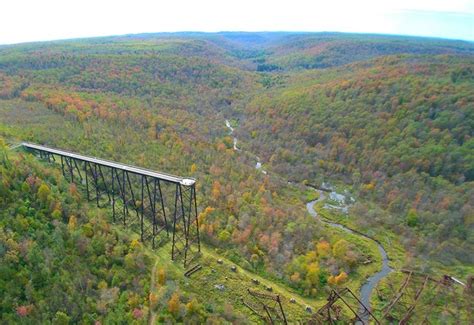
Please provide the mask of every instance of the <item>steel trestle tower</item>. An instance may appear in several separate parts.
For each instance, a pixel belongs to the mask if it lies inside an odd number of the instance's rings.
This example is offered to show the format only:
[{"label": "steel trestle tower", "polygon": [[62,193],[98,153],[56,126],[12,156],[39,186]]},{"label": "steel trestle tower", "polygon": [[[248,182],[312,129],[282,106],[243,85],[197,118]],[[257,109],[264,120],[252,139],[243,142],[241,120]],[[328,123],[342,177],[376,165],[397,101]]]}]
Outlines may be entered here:
[{"label": "steel trestle tower", "polygon": [[51,162],[60,164],[64,177],[71,182],[85,185],[86,196],[89,201],[95,201],[98,207],[111,207],[113,220],[139,233],[142,242],[151,244],[154,249],[163,241],[171,237],[171,257],[173,261],[183,257],[185,267],[200,253],[200,242],[196,195],[196,181],[192,178],[185,178],[106,160],[30,143],[23,142],[22,146],[28,150]]}]

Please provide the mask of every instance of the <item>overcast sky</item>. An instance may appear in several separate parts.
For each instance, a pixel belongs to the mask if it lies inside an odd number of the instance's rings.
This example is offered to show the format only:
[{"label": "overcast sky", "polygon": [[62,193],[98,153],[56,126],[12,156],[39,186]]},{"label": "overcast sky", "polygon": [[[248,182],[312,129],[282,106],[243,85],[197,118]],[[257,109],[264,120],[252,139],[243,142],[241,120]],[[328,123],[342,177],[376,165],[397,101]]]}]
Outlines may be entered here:
[{"label": "overcast sky", "polygon": [[383,33],[428,36],[469,40],[474,41],[474,0],[304,0],[187,0],[133,0],[129,1],[115,0],[2,0],[0,4],[0,44],[96,36],[151,32],[194,31],[329,31]]}]

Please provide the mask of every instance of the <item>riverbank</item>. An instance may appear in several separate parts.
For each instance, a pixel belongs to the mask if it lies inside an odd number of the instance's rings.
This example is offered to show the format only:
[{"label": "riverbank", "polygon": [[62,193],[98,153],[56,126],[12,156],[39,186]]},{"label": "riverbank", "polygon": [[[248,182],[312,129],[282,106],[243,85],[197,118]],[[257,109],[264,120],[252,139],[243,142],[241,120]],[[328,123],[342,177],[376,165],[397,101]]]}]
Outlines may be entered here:
[{"label": "riverbank", "polygon": [[[318,198],[310,201],[306,204],[306,208],[309,214],[316,218],[320,219],[322,222],[330,227],[340,229],[352,235],[357,236],[375,245],[378,252],[371,251],[369,255],[374,256],[378,253],[380,258],[374,257],[375,261],[371,261],[371,263],[381,264],[381,268],[372,270],[369,274],[363,276],[367,279],[359,288],[361,302],[370,310],[371,302],[371,298],[374,290],[378,283],[388,275],[393,270],[389,265],[389,258],[382,242],[375,238],[343,224],[332,221],[327,218],[321,218],[315,209],[315,205],[324,202],[329,196],[332,201],[336,201],[338,205],[325,204],[325,208],[341,211],[347,214],[349,205],[345,203],[345,196],[332,190],[327,185],[322,189],[318,188],[313,185],[307,185],[307,187],[318,193]],[[234,129],[226,118],[225,124],[229,131],[229,135],[234,136],[234,150],[241,151],[236,145],[238,140],[234,135]],[[263,174],[268,174],[262,167],[260,159],[257,155],[253,154],[257,160],[255,168],[261,170]],[[351,203],[355,202],[354,197],[348,197]],[[352,240],[357,242],[357,239]]]},{"label": "riverbank", "polygon": [[[309,202],[306,205],[308,213],[314,217],[317,218],[327,225],[340,229],[351,234],[355,234],[369,240],[373,241],[377,246],[381,259],[382,266],[380,270],[371,275],[361,287],[360,290],[360,299],[363,305],[370,310],[371,308],[371,298],[374,290],[378,283],[394,270],[389,265],[389,260],[387,252],[381,243],[377,240],[357,230],[349,228],[342,224],[331,221],[325,218],[321,218],[318,213],[314,208],[315,204],[323,201],[327,198],[325,192],[321,190],[312,188],[320,195],[317,199]],[[364,321],[368,321],[368,319],[364,319]]]}]

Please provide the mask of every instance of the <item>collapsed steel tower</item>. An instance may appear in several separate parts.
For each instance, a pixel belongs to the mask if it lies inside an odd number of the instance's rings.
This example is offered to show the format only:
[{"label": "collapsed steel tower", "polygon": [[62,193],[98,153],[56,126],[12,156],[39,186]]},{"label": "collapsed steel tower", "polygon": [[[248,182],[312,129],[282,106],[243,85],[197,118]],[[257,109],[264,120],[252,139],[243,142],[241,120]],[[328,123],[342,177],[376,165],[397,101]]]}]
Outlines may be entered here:
[{"label": "collapsed steel tower", "polygon": [[71,182],[84,185],[88,200],[95,200],[98,207],[111,206],[112,210],[113,221],[121,223],[125,226],[139,233],[142,243],[150,242],[154,248],[172,235],[171,257],[173,261],[183,257],[185,267],[200,253],[200,243],[196,196],[195,179],[181,177],[153,171],[146,169],[79,154],[35,144],[23,142],[22,146],[28,150],[51,162],[60,163],[64,177]]}]

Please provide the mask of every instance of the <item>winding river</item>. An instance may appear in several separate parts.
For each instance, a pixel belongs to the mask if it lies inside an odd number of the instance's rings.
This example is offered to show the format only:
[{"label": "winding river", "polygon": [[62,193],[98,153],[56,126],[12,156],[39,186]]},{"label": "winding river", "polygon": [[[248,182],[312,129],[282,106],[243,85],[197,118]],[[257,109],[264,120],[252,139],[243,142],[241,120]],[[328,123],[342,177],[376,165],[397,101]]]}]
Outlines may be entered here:
[{"label": "winding river", "polygon": [[[234,129],[231,125],[229,120],[226,119],[225,122],[226,127],[229,129],[229,135],[232,135],[233,137],[233,149],[236,151],[242,151],[241,149],[237,147],[237,142],[238,142],[237,138],[233,135],[234,131]],[[268,174],[267,173],[262,167],[263,167],[261,161],[259,157],[255,155],[256,163],[255,168],[259,170],[264,174]]]},{"label": "winding river", "polygon": [[[378,241],[371,237],[358,231],[349,228],[341,224],[336,223],[319,217],[320,221],[332,227],[341,229],[346,232],[358,235],[373,241],[376,245],[382,258],[382,269],[370,276],[360,289],[360,300],[370,311],[370,301],[372,293],[378,283],[392,271],[389,265],[389,261],[387,253],[382,245]],[[308,202],[306,206],[308,213],[315,218],[318,218],[318,214],[314,208],[315,204],[326,199],[326,196],[324,191],[309,186],[307,187],[318,192],[319,194],[319,199]],[[362,318],[363,323],[368,323],[370,315],[364,313],[364,309],[361,305],[359,312],[359,314]],[[259,157],[255,155],[257,162],[255,168],[260,170],[266,175],[268,173],[262,169],[262,164]],[[233,135],[234,130],[227,119],[225,122],[226,126],[230,131],[230,135]],[[234,150],[239,151],[241,150],[237,147],[237,138],[234,136],[233,140],[234,144]],[[337,209],[347,210],[347,206],[344,206]]]},{"label": "winding river", "polygon": [[[328,224],[329,226],[341,229],[346,232],[358,235],[366,238],[372,241],[376,244],[382,259],[382,269],[370,276],[360,289],[360,300],[370,311],[370,301],[372,293],[378,283],[392,271],[389,265],[389,261],[387,253],[382,245],[376,240],[358,231],[349,228],[341,224],[333,222],[320,218],[321,222]],[[325,193],[321,190],[315,189],[311,187],[311,189],[316,190],[319,194],[319,199],[311,201],[306,204],[306,207],[309,214],[316,218],[318,217],[318,213],[314,209],[315,204],[326,199]],[[364,323],[368,323],[369,319],[369,315],[364,313],[362,305],[359,313],[362,317]]]}]

